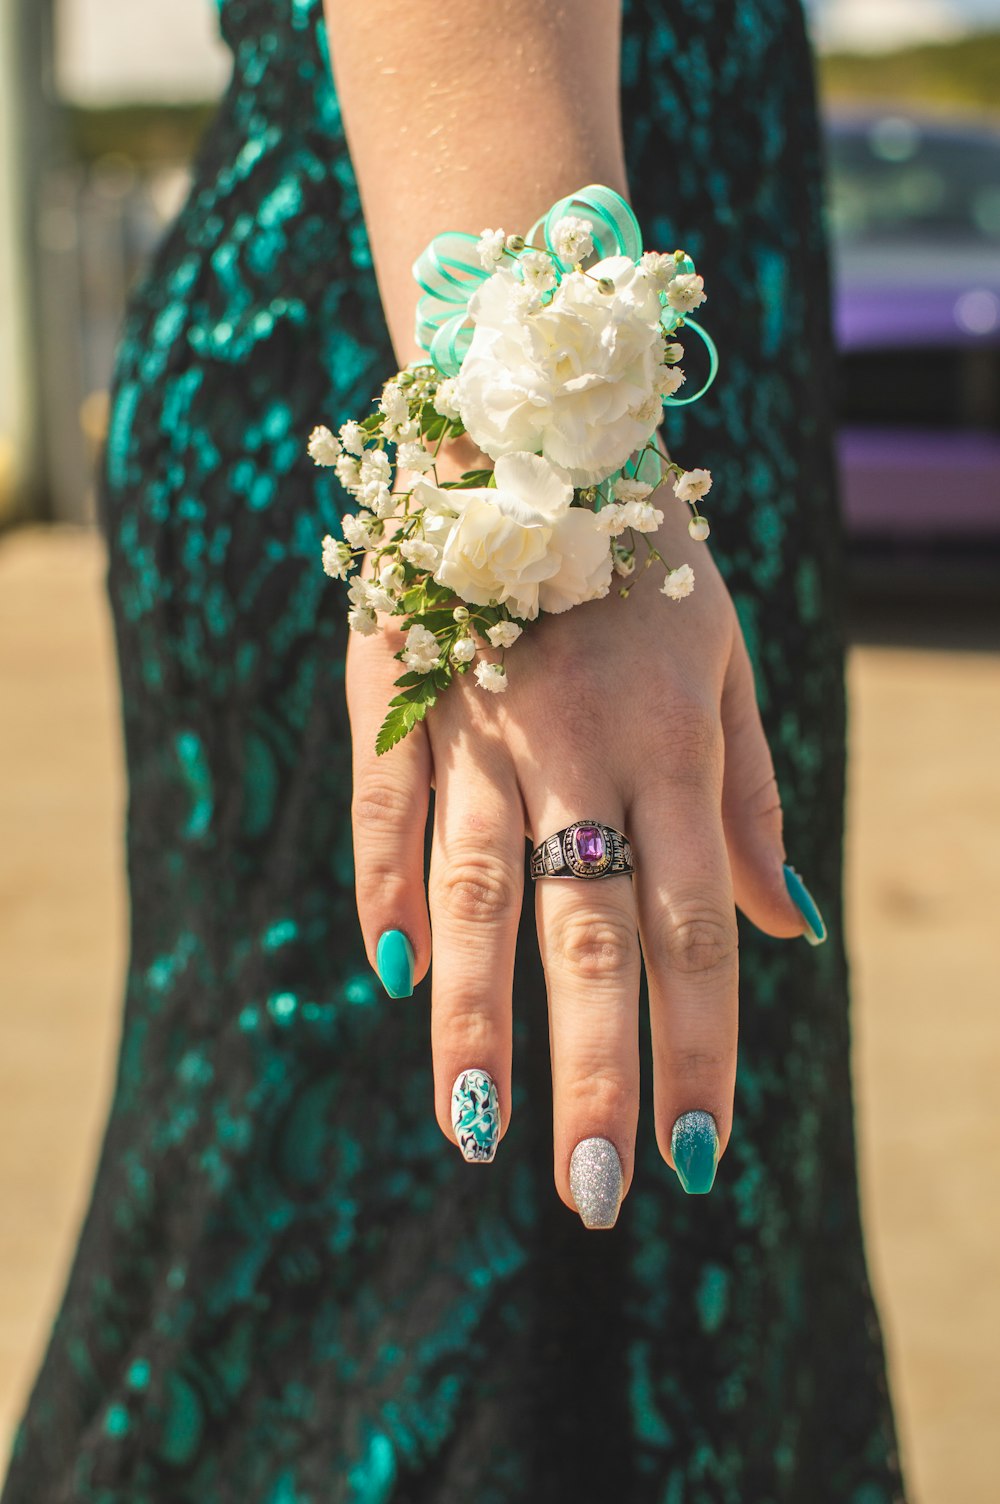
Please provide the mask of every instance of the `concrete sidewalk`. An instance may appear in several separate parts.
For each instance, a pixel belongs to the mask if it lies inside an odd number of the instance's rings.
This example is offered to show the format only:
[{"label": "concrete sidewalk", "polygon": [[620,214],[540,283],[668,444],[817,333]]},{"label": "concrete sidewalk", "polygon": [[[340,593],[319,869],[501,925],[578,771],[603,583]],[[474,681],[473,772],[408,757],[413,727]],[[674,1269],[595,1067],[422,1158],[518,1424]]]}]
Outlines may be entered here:
[{"label": "concrete sidewalk", "polygon": [[[862,646],[851,659],[852,755],[849,857],[849,935],[855,975],[854,1038],[864,1202],[871,1269],[886,1331],[912,1504],[991,1504],[996,1495],[992,1455],[1000,1377],[1000,1175],[1000,1116],[996,1108],[1000,1057],[1000,655],[982,652]],[[114,1064],[124,958],[126,905],[121,866],[123,790],[112,642],[103,599],[103,555],[92,533],[34,530],[0,540],[0,1207],[0,1451],[13,1428],[41,1351],[87,1196]]]}]

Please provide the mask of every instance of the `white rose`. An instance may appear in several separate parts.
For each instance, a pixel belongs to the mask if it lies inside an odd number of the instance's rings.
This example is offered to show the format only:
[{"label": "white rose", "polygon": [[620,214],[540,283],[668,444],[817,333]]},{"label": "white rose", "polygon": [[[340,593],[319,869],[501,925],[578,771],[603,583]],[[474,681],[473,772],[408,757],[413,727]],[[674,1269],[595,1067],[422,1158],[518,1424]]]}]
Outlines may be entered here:
[{"label": "white rose", "polygon": [[660,590],[670,599],[679,600],[687,596],[694,590],[694,573],[690,565],[685,564],[669,571]]},{"label": "white rose", "polygon": [[424,508],[424,531],[430,530],[442,555],[433,577],[466,601],[476,604],[506,603],[513,615],[533,620],[540,610],[557,612],[608,592],[612,566],[607,542],[596,527],[592,511],[571,507],[573,489],[567,476],[539,456],[524,453],[500,456],[495,467],[496,487],[444,489],[422,480],[414,489],[414,500]]},{"label": "white rose", "polygon": [[[538,453],[565,470],[573,486],[594,485],[624,465],[630,454],[648,439],[650,422],[636,420],[631,410],[653,411],[663,344],[659,295],[649,277],[625,255],[596,262],[589,274],[570,272],[563,278],[548,304],[528,313],[520,304],[528,290],[505,268],[482,283],[470,300],[469,312],[476,326],[455,385],[463,420],[475,443],[494,459],[516,452]],[[610,294],[599,291],[595,278],[608,278],[615,288]]]},{"label": "white rose", "polygon": [[677,497],[682,501],[688,502],[695,501],[706,495],[711,488],[712,482],[711,473],[707,470],[698,468],[685,472],[674,481],[674,491]]}]

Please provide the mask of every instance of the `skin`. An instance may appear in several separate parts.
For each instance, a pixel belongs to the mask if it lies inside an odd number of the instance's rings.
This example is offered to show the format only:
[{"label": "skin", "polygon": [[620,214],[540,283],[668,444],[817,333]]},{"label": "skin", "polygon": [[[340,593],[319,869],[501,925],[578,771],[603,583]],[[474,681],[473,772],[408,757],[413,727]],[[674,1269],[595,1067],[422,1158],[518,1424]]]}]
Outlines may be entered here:
[{"label": "skin", "polygon": [[[691,563],[698,581],[693,596],[673,603],[660,594],[663,566],[638,569],[628,601],[617,593],[533,623],[508,655],[509,690],[489,696],[470,675],[457,679],[417,730],[379,759],[373,744],[396,678],[402,637],[387,619],[378,637],[352,636],[346,664],[354,766],[353,817],[359,914],[370,961],[383,931],[401,929],[414,945],[417,981],[429,968],[433,930],[432,1044],[437,1122],[453,1143],[449,1093],[461,1069],[486,1068],[497,1082],[503,1130],[510,1124],[513,957],[523,890],[524,845],[586,816],[629,832],[637,876],[532,885],[550,1010],[556,1190],[570,1208],[569,1160],[579,1139],[599,1134],[616,1144],[630,1186],[638,1112],[638,1007],[641,955],[649,986],[656,1141],[669,1164],[672,1124],[685,1111],[702,1108],[716,1117],[723,1153],[731,1135],[738,1024],[737,905],[758,927],[781,939],[801,935],[804,921],[784,887],[780,801],[755,699],[752,672],[731,600],[706,545],[687,536],[688,511],[666,485],[650,499],[666,514],[654,543],[673,565]],[[606,0],[560,5],[518,0],[436,0],[434,9],[390,0],[328,0],[328,17],[334,70],[388,324],[401,365],[421,354],[411,334],[416,297],[410,264],[433,236],[447,228],[525,230],[559,197],[589,182],[604,182],[627,197],[618,100],[619,5]],[[441,480],[488,461],[467,439],[452,445],[437,468]],[[436,790],[432,860],[424,888],[424,834],[431,786]]]}]

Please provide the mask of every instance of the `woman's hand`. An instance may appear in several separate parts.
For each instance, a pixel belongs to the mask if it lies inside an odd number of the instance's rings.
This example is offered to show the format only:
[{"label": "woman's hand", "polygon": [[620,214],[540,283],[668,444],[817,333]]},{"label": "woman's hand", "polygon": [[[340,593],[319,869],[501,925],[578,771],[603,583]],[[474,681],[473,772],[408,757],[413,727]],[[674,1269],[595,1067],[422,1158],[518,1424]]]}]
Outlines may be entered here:
[{"label": "woman's hand", "polygon": [[[400,670],[398,631],[351,639],[346,667],[354,762],[353,813],[358,906],[369,959],[375,966],[380,937],[397,930],[411,941],[416,981],[427,972],[434,937],[432,1040],[437,1120],[453,1142],[452,1089],[458,1075],[471,1068],[487,1071],[497,1086],[502,1132],[510,1124],[513,960],[522,899],[525,836],[534,844],[576,820],[591,818],[625,831],[632,842],[636,873],[591,881],[540,879],[535,885],[536,918],[549,998],[553,1085],[555,1181],[560,1197],[592,1226],[611,1226],[631,1179],[639,1097],[638,1008],[641,945],[649,986],[657,1143],[688,1189],[707,1190],[730,1135],[737,1049],[737,932],[733,902],[764,931],[783,938],[803,933],[803,918],[785,887],[779,794],[755,699],[751,667],[730,598],[706,546],[687,537],[687,511],[666,485],[652,499],[666,516],[653,542],[672,564],[691,563],[698,581],[691,597],[674,603],[662,595],[663,565],[644,568],[641,538],[634,577],[615,581],[608,597],[534,622],[509,653],[507,693],[485,693],[470,674],[456,678],[420,726],[389,753],[375,757],[375,737]],[[423,872],[425,825],[431,785],[436,791],[428,915]],[[611,1141],[621,1162],[622,1182],[606,1144],[582,1150],[569,1176],[574,1147],[592,1138]],[[450,475],[468,467],[455,456]]]}]

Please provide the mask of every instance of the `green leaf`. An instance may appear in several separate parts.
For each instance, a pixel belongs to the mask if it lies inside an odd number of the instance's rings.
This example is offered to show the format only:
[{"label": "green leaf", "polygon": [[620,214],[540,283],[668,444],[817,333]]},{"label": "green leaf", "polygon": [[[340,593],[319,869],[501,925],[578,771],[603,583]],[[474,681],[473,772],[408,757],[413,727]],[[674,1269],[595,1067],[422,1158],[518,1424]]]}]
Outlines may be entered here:
[{"label": "green leaf", "polygon": [[400,706],[393,706],[389,709],[376,737],[375,749],[377,755],[382,755],[403,739],[425,715],[433,701],[410,701]]}]

